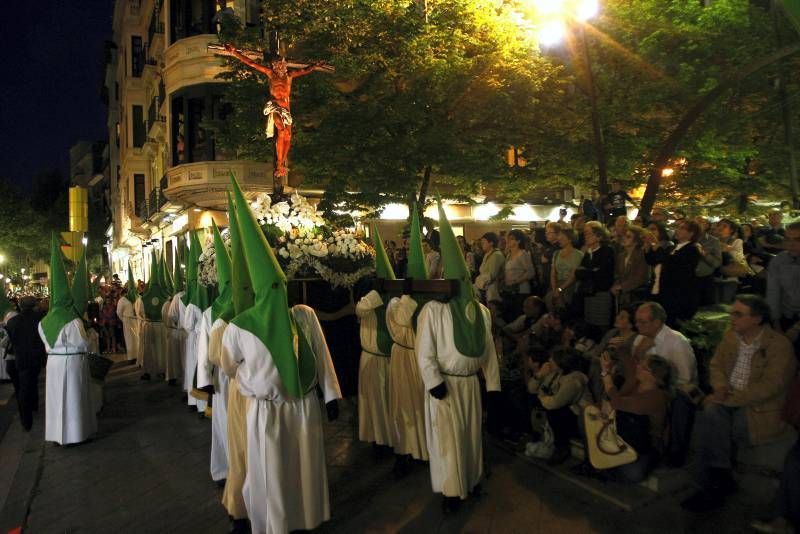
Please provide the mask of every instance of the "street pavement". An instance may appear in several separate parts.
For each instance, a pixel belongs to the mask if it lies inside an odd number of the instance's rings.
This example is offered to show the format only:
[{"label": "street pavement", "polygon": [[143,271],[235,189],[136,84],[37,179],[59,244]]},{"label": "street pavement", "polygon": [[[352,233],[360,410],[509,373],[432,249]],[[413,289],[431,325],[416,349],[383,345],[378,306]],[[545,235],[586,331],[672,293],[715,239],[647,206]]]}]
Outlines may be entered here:
[{"label": "street pavement", "polygon": [[[38,413],[32,433],[23,433],[13,411],[15,400],[2,404],[5,385],[0,385],[0,534],[21,525],[29,533],[125,533],[129,532],[222,533],[229,531],[228,516],[219,501],[221,493],[209,476],[210,420],[201,420],[182,402],[180,389],[163,383],[139,381],[140,372],[130,365],[113,368],[105,385],[105,404],[99,420],[99,432],[93,440],[77,446],[62,447],[43,442],[42,413]],[[443,514],[439,497],[431,493],[427,464],[418,464],[407,477],[396,481],[392,474],[393,459],[358,441],[352,401],[344,401],[339,419],[325,427],[332,519],[316,530],[325,533],[395,532],[428,533],[506,533],[527,532],[598,533],[727,532],[750,532],[748,524],[769,497],[770,491],[740,492],[724,510],[698,518],[684,513],[677,504],[686,491],[659,495],[639,486],[627,487],[583,481],[517,455],[505,444],[487,439],[486,452],[489,475],[478,498],[467,501],[457,513]]]}]

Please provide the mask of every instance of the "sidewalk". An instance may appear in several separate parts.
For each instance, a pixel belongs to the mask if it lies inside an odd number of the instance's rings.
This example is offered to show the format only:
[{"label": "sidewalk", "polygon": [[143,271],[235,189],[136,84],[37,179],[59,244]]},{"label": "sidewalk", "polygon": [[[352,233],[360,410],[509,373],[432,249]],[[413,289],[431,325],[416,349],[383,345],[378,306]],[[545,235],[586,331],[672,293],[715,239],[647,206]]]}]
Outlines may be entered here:
[{"label": "sidewalk", "polygon": [[[25,532],[125,533],[129,532],[224,533],[230,529],[226,513],[219,501],[221,493],[209,476],[210,420],[200,420],[182,403],[180,388],[139,380],[140,373],[132,367],[113,368],[105,387],[105,405],[95,440],[77,446],[59,447],[42,441],[42,413],[38,414],[32,433],[24,433],[15,419],[0,443],[0,490],[5,478],[13,477],[8,499],[0,492],[0,534],[25,523]],[[677,503],[681,496],[652,497],[640,501],[648,503],[628,512],[529,461],[490,443],[486,451],[491,471],[480,499],[467,502],[457,514],[443,515],[439,497],[431,493],[427,465],[418,465],[411,474],[398,482],[391,476],[392,458],[374,458],[370,446],[356,441],[351,402],[343,402],[340,420],[325,426],[332,518],[316,531],[327,533],[391,532],[476,532],[497,533],[522,532],[643,532],[750,532],[748,525],[761,502],[770,496],[740,494],[722,511],[697,519],[682,512]]]}]

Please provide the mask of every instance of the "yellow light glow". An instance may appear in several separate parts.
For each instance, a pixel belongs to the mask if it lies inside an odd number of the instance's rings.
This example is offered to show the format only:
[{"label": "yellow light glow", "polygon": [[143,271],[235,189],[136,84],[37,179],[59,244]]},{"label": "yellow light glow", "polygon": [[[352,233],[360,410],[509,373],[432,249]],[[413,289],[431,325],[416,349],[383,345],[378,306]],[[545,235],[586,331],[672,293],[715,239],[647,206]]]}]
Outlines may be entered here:
[{"label": "yellow light glow", "polygon": [[535,9],[542,15],[555,15],[564,13],[566,10],[566,2],[563,0],[533,0],[532,3]]},{"label": "yellow light glow", "polygon": [[560,19],[555,19],[545,23],[538,29],[537,36],[540,45],[547,46],[552,46],[558,44],[565,38],[566,32],[566,26],[564,21]]},{"label": "yellow light glow", "polygon": [[580,21],[586,21],[596,16],[599,11],[599,4],[597,0],[579,0],[575,6],[575,18]]},{"label": "yellow light glow", "polygon": [[671,177],[674,173],[674,169],[672,168],[663,168],[661,172],[662,177],[666,178]]},{"label": "yellow light glow", "polygon": [[380,215],[380,219],[385,220],[404,220],[408,218],[409,214],[408,207],[403,204],[392,203],[386,205]]},{"label": "yellow light glow", "polygon": [[487,221],[493,216],[499,213],[500,209],[495,203],[491,202],[481,205],[475,206],[473,209],[473,218],[477,221]]},{"label": "yellow light glow", "polygon": [[514,208],[510,220],[514,221],[527,222],[536,220],[536,215],[533,210],[529,204],[526,203],[521,205]]}]

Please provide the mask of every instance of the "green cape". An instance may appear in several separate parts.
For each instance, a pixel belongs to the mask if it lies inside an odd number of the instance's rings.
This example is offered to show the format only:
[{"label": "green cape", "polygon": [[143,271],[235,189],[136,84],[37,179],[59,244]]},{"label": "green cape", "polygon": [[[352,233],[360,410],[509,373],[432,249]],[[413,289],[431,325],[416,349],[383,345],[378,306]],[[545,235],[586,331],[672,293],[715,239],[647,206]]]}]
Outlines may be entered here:
[{"label": "green cape", "polygon": [[[422,244],[422,240],[421,227],[419,219],[419,215],[416,204],[414,204],[412,213],[409,240],[409,247],[407,255],[407,264],[406,277],[419,280],[427,280],[428,276]],[[417,303],[417,307],[412,318],[414,329],[416,329],[417,320],[422,308],[431,298],[424,296],[412,296]]]},{"label": "green cape", "polygon": [[[396,277],[389,259],[384,247],[377,225],[373,224],[372,229],[373,244],[375,249],[376,277],[379,279],[396,280]],[[385,293],[381,293],[383,304],[375,309],[375,313],[377,317],[377,342],[378,348],[384,355],[390,355],[393,343],[393,340],[388,330],[386,323],[386,308],[390,297]]]},{"label": "green cape", "polygon": [[215,250],[215,260],[219,292],[211,307],[212,325],[219,317],[228,323],[235,315],[232,296],[231,277],[231,259],[218,228],[212,220],[213,233]]},{"label": "green cape", "polygon": [[183,269],[180,262],[185,261],[186,256],[185,251],[185,245],[184,238],[181,237],[177,240],[178,246],[177,246],[174,264],[173,289],[173,295],[185,290],[185,282],[183,274]]},{"label": "green cape", "polygon": [[232,300],[236,316],[253,306],[254,299],[253,289],[244,253],[244,248],[233,202],[229,193],[227,193],[228,207],[229,228],[231,237],[231,259],[232,269],[231,276]]},{"label": "green cape", "polygon": [[302,398],[313,384],[316,377],[315,357],[302,331],[297,328],[289,309],[286,277],[281,268],[254,215],[250,209],[233,175],[231,178],[236,216],[244,247],[245,256],[255,293],[255,301],[252,307],[235,317],[232,323],[256,336],[269,351],[286,392],[293,397]]},{"label": "green cape", "polygon": [[198,282],[198,267],[197,260],[199,257],[198,247],[194,246],[193,231],[189,231],[188,236],[189,236],[190,246],[186,261],[186,283],[185,292],[181,299],[184,305],[189,305],[193,298]]},{"label": "green cape", "polygon": [[461,354],[470,357],[479,357],[483,355],[486,342],[486,333],[483,315],[479,304],[474,294],[470,273],[465,261],[463,253],[444,211],[441,200],[437,198],[439,214],[440,246],[443,265],[443,278],[458,281],[459,291],[457,296],[449,301],[454,327],[454,340],[456,347]]},{"label": "green cape", "polygon": [[160,263],[158,260],[158,255],[154,249],[151,255],[151,270],[150,275],[145,292],[141,296],[146,318],[151,321],[162,321],[162,309],[164,302],[169,298],[161,284]]},{"label": "green cape", "polygon": [[63,327],[74,319],[79,318],[75,310],[63,262],[62,255],[56,235],[52,234],[51,241],[50,276],[49,282],[50,300],[48,314],[41,320],[40,324],[50,348],[54,346]]},{"label": "green cape", "polygon": [[126,298],[133,304],[138,297],[138,290],[137,285],[133,277],[132,267],[129,260],[128,265],[128,277]]}]

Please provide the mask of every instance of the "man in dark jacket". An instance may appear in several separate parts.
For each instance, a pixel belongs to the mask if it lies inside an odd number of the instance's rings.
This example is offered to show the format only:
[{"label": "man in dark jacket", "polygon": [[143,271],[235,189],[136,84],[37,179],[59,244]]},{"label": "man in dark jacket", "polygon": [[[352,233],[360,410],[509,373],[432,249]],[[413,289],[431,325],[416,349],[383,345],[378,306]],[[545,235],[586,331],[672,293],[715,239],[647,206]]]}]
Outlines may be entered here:
[{"label": "man in dark jacket", "polygon": [[31,429],[32,423],[32,413],[38,410],[38,378],[42,365],[46,358],[46,352],[38,332],[38,325],[42,317],[40,313],[35,311],[36,299],[32,297],[25,297],[19,301],[20,314],[10,319],[6,326],[10,341],[9,351],[14,354],[13,364],[18,375],[16,395],[19,408],[21,423],[26,431]]}]

